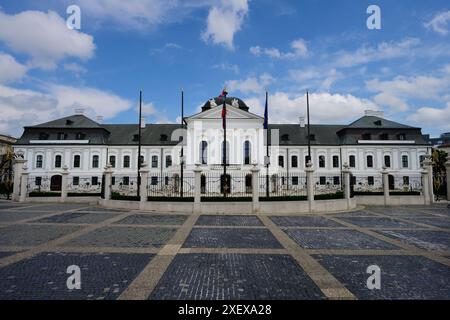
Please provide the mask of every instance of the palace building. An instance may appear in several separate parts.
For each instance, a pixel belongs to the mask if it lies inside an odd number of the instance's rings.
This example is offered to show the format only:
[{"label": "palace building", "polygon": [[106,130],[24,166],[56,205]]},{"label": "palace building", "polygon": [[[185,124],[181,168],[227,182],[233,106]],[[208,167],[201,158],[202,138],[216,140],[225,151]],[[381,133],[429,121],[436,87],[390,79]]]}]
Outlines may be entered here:
[{"label": "palace building", "polygon": [[[22,155],[27,162],[31,188],[59,190],[61,182],[61,172],[66,166],[72,187],[87,185],[90,189],[99,187],[105,167],[109,164],[114,172],[113,185],[134,185],[137,175],[139,134],[141,130],[141,160],[149,170],[150,185],[168,184],[168,180],[179,176],[181,169],[181,148],[184,155],[184,176],[189,176],[195,167],[200,167],[203,173],[221,173],[223,169],[224,131],[222,127],[222,97],[207,100],[199,113],[186,117],[183,128],[178,124],[147,124],[143,120],[140,131],[137,124],[103,124],[88,118],[79,111],[74,115],[41,124],[25,127],[22,135],[14,146],[15,152]],[[263,117],[253,113],[243,100],[231,97],[226,99],[227,110],[226,121],[226,153],[227,173],[247,172],[255,166],[261,168],[261,173],[283,178],[277,184],[298,185],[305,170],[308,153],[308,141],[310,141],[311,161],[317,177],[317,184],[338,184],[343,166],[348,165],[354,176],[362,178],[367,186],[376,186],[381,169],[386,168],[390,171],[390,188],[395,189],[410,184],[410,180],[420,179],[421,161],[431,153],[431,147],[422,135],[421,129],[385,119],[381,112],[369,111],[352,123],[339,125],[311,124],[308,138],[308,126],[301,117],[297,124],[269,124],[269,145],[270,163],[267,170],[266,152],[267,148]],[[158,178],[166,176],[165,181]]]}]

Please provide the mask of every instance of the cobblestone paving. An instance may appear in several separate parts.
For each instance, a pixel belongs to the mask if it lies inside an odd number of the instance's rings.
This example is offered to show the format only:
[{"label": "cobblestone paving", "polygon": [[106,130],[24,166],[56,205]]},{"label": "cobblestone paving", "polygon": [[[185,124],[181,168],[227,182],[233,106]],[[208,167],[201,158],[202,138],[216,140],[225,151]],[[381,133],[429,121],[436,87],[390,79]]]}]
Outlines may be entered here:
[{"label": "cobblestone paving", "polygon": [[[303,299],[323,299],[324,297],[320,290],[290,256],[286,255],[199,254],[181,254],[176,256],[151,296],[151,299],[185,299],[189,300],[260,299],[264,300],[284,299],[288,300]],[[290,277],[284,277],[287,273]]]},{"label": "cobblestone paving", "polygon": [[254,216],[230,216],[208,215],[202,215],[197,221],[196,225],[200,225],[205,226],[203,225],[216,226],[263,226],[262,222],[258,217]]},{"label": "cobblestone paving", "polygon": [[125,224],[146,225],[182,225],[186,221],[187,217],[186,215],[165,215],[135,214],[137,215],[132,215],[125,218],[115,223],[118,224]]},{"label": "cobblestone paving", "polygon": [[[443,205],[390,207],[369,207],[345,213],[283,216],[275,212],[269,215],[180,215],[123,210],[113,210],[85,204],[19,204],[1,201],[0,206],[0,299],[336,299],[450,299],[450,210]],[[81,269],[82,289],[69,291],[66,286],[68,265],[78,265]],[[366,285],[369,275],[366,268],[371,265],[378,265],[381,269],[381,290],[369,290]]]}]

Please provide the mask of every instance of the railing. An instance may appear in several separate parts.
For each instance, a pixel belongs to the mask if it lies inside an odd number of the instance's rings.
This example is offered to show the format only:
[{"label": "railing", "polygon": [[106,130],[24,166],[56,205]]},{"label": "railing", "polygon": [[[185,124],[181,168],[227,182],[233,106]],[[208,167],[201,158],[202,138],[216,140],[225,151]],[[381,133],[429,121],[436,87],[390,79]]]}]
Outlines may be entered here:
[{"label": "railing", "polygon": [[174,198],[193,198],[195,189],[195,181],[193,173],[185,173],[182,180],[180,174],[176,173],[163,173],[161,174],[149,174],[148,183],[148,188],[147,193],[149,198],[167,198],[165,197]]},{"label": "railing", "polygon": [[87,195],[91,194],[96,195],[101,193],[102,180],[101,176],[72,176],[68,178],[68,192],[69,196],[74,195]]},{"label": "railing", "polygon": [[210,197],[233,197],[237,198],[242,197],[251,197],[253,192],[252,173],[250,172],[235,172],[227,173],[226,177],[225,179],[223,173],[215,172],[209,172],[201,175],[201,181],[200,185],[201,189],[201,196],[205,198]]},{"label": "railing", "polygon": [[331,194],[335,194],[339,192],[342,192],[343,188],[342,187],[342,178],[340,174],[330,175],[316,174],[314,177],[315,190],[315,194],[318,195]]},{"label": "railing", "polygon": [[27,193],[35,193],[50,192],[51,190],[51,180],[49,176],[40,176],[38,177],[28,177],[27,184]]},{"label": "railing", "polygon": [[395,176],[394,179],[394,186],[390,185],[390,191],[393,192],[421,192],[422,190],[422,180],[420,176],[413,177],[409,176]]},{"label": "railing", "polygon": [[121,196],[137,196],[138,183],[138,179],[137,176],[121,175],[114,175],[112,176],[111,187],[111,192],[117,194]]},{"label": "railing", "polygon": [[307,184],[306,175],[303,173],[293,173],[291,174],[273,174],[268,176],[263,174],[259,174],[259,189],[261,197],[267,197],[267,183],[269,183],[269,197],[276,197],[299,196],[307,196]]},{"label": "railing", "polygon": [[351,183],[353,190],[356,195],[368,195],[383,194],[383,182],[382,175],[378,175],[374,176],[351,176]]}]

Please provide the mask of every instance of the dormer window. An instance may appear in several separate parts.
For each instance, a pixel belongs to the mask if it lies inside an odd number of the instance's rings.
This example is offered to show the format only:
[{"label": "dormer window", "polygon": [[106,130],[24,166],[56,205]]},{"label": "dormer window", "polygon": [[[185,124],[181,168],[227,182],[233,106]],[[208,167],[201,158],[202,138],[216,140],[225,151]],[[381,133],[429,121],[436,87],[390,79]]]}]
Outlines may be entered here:
[{"label": "dormer window", "polygon": [[387,133],[384,133],[380,135],[380,140],[389,140],[389,137]]},{"label": "dormer window", "polygon": [[42,132],[40,133],[39,134],[39,140],[47,140],[49,136],[47,133],[43,132]]},{"label": "dormer window", "polygon": [[66,140],[67,136],[68,135],[62,132],[61,132],[57,134],[57,140]]},{"label": "dormer window", "polygon": [[403,140],[401,141],[406,140],[406,135],[404,134],[399,134],[398,136],[398,140]]},{"label": "dormer window", "polygon": [[289,141],[289,135],[288,134],[284,134],[281,136],[281,140],[284,141]]},{"label": "dormer window", "polygon": [[134,142],[139,141],[139,135],[138,134],[134,134],[132,139]]},{"label": "dormer window", "polygon": [[76,134],[76,140],[84,140],[86,136],[86,134],[80,132]]},{"label": "dormer window", "polygon": [[366,133],[362,135],[362,139],[365,140],[371,140],[371,134],[370,133]]},{"label": "dormer window", "polygon": [[168,140],[168,136],[165,134],[161,134],[160,137],[160,141],[163,141],[164,142]]},{"label": "dormer window", "polygon": [[376,120],[378,121],[374,121],[374,124],[377,126],[381,126],[382,125],[382,121],[380,120]]},{"label": "dormer window", "polygon": [[66,125],[70,126],[71,125],[74,123],[72,120],[67,119],[66,121]]},{"label": "dormer window", "polygon": [[315,134],[311,134],[310,133],[309,138],[311,141],[315,141],[316,139],[316,138]]}]

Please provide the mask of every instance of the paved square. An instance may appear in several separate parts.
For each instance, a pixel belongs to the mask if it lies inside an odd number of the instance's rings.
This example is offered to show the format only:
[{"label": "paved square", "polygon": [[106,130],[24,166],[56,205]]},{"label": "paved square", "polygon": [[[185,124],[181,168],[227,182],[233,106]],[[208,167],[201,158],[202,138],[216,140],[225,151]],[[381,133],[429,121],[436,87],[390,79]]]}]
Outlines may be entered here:
[{"label": "paved square", "polygon": [[[411,256],[350,256],[320,255],[314,257],[353,293],[360,299],[450,299],[450,268],[438,263],[423,257]],[[367,287],[367,280],[370,275],[366,272],[368,267],[372,265],[377,265],[381,270],[381,286],[380,290],[369,290]]]},{"label": "paved square", "polygon": [[283,227],[346,227],[338,223],[322,217],[310,216],[285,216],[287,217],[279,216],[271,217],[271,220],[277,225]]},{"label": "paved square", "polygon": [[104,227],[64,243],[63,246],[78,246],[121,247],[158,248],[165,244],[173,235],[177,229],[173,228],[160,228],[154,227],[148,228],[140,227],[136,228],[115,226],[116,227]]},{"label": "paved square", "polygon": [[241,216],[207,215],[201,215],[197,221],[196,225],[209,226],[263,226],[262,222],[258,217],[254,216]]},{"label": "paved square", "polygon": [[24,225],[11,225],[1,229],[0,236],[0,245],[19,246],[28,246],[39,245],[76,231],[81,228],[77,226],[56,226]]},{"label": "paved square", "polygon": [[303,248],[312,249],[399,249],[391,244],[382,241],[357,231],[353,230],[302,230],[286,229],[285,232]]},{"label": "paved square", "polygon": [[396,231],[384,230],[378,230],[377,232],[383,233],[385,235],[399,240],[405,243],[414,245],[420,248],[428,250],[450,250],[450,233],[442,231],[428,231],[422,230],[412,231],[394,230]]},{"label": "paved square", "polygon": [[415,219],[415,222],[417,222],[425,224],[432,226],[441,228],[450,229],[450,219],[446,218],[441,218],[438,217],[434,218],[419,218]]},{"label": "paved square", "polygon": [[0,259],[10,256],[15,254],[17,252],[0,252]]},{"label": "paved square", "polygon": [[14,222],[22,220],[36,218],[36,219],[40,217],[48,214],[48,212],[32,212],[12,211],[2,211],[4,210],[0,211],[0,223],[10,222]]},{"label": "paved square", "polygon": [[217,254],[181,254],[176,256],[163,277],[151,295],[150,299],[158,299],[219,300],[241,299],[252,300],[269,300],[284,299],[288,300],[305,299],[323,299],[324,297],[320,290],[298,264],[289,255]]},{"label": "paved square", "polygon": [[[0,300],[43,299],[47,300],[52,299],[116,299],[120,294],[138,274],[154,255],[148,254],[108,254],[42,253],[34,257],[0,269]],[[71,274],[66,274],[67,268],[72,265],[77,265],[81,271],[81,290],[69,290],[66,283],[68,278]]]},{"label": "paved square", "polygon": [[117,213],[97,212],[90,213],[86,212],[69,212],[58,215],[49,217],[33,221],[35,223],[68,223],[89,224],[98,223],[103,221],[109,219],[113,218],[118,215]]},{"label": "paved square", "polygon": [[179,225],[183,224],[186,220],[188,216],[186,215],[165,215],[143,214],[137,214],[135,215],[131,215],[115,223],[116,224],[124,224],[147,225]]},{"label": "paved square", "polygon": [[185,248],[266,248],[275,249],[282,248],[282,246],[276,239],[269,230],[265,229],[226,228],[193,228],[183,246]]},{"label": "paved square", "polygon": [[393,218],[373,217],[337,217],[337,218],[349,223],[365,228],[421,228],[418,225],[397,220]]}]

